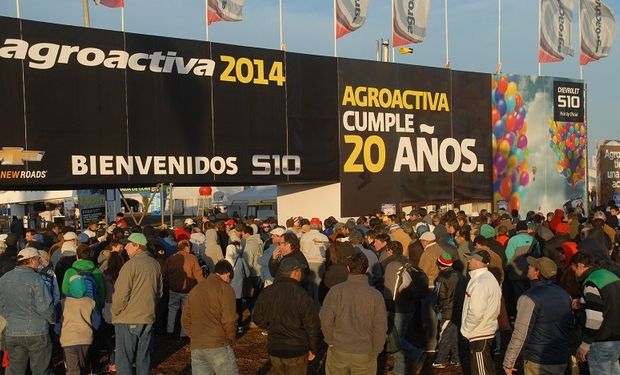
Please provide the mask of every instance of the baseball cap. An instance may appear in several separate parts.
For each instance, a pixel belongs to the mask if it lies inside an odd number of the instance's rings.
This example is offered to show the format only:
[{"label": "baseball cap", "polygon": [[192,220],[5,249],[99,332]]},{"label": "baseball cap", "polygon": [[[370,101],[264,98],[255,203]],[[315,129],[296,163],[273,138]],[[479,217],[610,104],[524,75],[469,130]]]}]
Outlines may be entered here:
[{"label": "baseball cap", "polygon": [[494,238],[496,233],[495,234],[495,229],[491,226],[487,224],[483,224],[480,228],[480,233],[483,237],[488,239],[490,238]]},{"label": "baseball cap", "polygon": [[184,224],[187,225],[193,225],[195,224],[194,220],[190,218],[186,218],[184,221]]},{"label": "baseball cap", "polygon": [[63,236],[63,239],[66,241],[74,240],[78,238],[77,234],[75,232],[71,231],[70,232],[66,232]]},{"label": "baseball cap", "polygon": [[491,259],[491,258],[489,254],[486,250],[477,250],[477,251],[466,253],[463,255],[468,259],[475,259],[485,264],[489,264]]},{"label": "baseball cap", "polygon": [[444,253],[440,255],[437,260],[437,263],[443,266],[450,267],[452,267],[453,263],[453,260],[451,255],[447,252],[442,252]]},{"label": "baseball cap", "polygon": [[297,269],[305,269],[306,265],[302,263],[295,257],[288,257],[283,259],[280,263],[279,272],[285,273],[289,273]]},{"label": "baseball cap", "polygon": [[144,234],[135,232],[137,233],[133,233],[128,237],[128,241],[133,243],[145,246],[147,244],[147,240]]},{"label": "baseball cap", "polygon": [[286,232],[283,228],[277,227],[273,229],[269,232],[272,235],[281,236]]},{"label": "baseball cap", "polygon": [[409,214],[411,216],[419,216],[419,212],[417,210],[413,209],[412,209]]},{"label": "baseball cap", "polygon": [[231,219],[227,219],[229,220],[225,221],[225,224],[228,225],[235,225],[235,220]]},{"label": "baseball cap", "polygon": [[436,238],[435,234],[429,231],[422,233],[421,237],[420,235],[420,240],[431,241],[435,241],[436,239]]},{"label": "baseball cap", "polygon": [[319,218],[314,217],[314,218],[311,219],[310,222],[311,225],[321,225],[321,222]]},{"label": "baseball cap", "polygon": [[556,263],[547,257],[535,258],[528,255],[527,260],[528,264],[538,269],[541,275],[547,279],[553,278],[557,273],[557,267]]},{"label": "baseball cap", "polygon": [[28,259],[39,256],[39,253],[37,249],[32,247],[26,247],[19,252],[17,256],[17,261],[20,261]]},{"label": "baseball cap", "polygon": [[351,232],[348,237],[349,237],[349,240],[360,240],[360,242],[363,238],[362,235],[359,230],[355,230]]}]

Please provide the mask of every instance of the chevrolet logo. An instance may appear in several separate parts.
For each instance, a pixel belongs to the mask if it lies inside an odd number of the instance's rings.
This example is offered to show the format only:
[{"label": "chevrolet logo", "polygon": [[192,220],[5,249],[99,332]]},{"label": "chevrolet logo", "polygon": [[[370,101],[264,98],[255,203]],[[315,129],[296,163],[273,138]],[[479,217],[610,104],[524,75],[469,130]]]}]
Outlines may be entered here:
[{"label": "chevrolet logo", "polygon": [[25,150],[21,147],[2,147],[2,150],[0,150],[0,155],[1,165],[24,165],[24,161],[41,161],[46,151],[41,151]]}]

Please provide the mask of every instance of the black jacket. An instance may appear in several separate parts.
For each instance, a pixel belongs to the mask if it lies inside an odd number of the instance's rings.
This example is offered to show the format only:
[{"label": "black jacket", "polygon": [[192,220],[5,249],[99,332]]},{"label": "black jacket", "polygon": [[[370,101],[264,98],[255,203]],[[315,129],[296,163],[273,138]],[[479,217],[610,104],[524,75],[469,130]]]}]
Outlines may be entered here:
[{"label": "black jacket", "polygon": [[459,327],[460,324],[462,311],[467,283],[462,273],[457,271],[452,268],[448,268],[439,272],[439,274],[435,282],[435,290],[439,290],[436,306],[436,310],[441,313],[443,320],[450,320]]},{"label": "black jacket", "polygon": [[14,269],[17,263],[16,259],[18,252],[17,247],[13,246],[8,246],[5,251],[0,257],[0,276],[1,276],[10,271]]},{"label": "black jacket", "polygon": [[320,337],[320,320],[313,301],[302,287],[294,279],[277,277],[273,285],[266,288],[260,293],[253,312],[253,321],[260,327],[268,330],[268,354],[279,358],[291,358],[305,355],[311,350],[314,354],[318,353]]}]

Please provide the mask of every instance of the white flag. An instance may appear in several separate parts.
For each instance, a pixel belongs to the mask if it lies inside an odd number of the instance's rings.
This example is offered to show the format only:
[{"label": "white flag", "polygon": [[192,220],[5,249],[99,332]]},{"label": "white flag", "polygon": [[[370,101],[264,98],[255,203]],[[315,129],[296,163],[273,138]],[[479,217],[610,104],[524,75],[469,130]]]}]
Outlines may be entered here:
[{"label": "white flag", "polygon": [[428,16],[431,5],[431,0],[394,0],[393,4],[394,8],[393,12],[394,18],[392,21],[393,27],[393,46],[396,47],[406,45],[412,43],[421,43],[426,35]]},{"label": "white flag", "polygon": [[608,56],[610,49],[614,42],[616,25],[613,11],[600,0],[581,0],[580,9],[581,31],[581,42],[580,65],[585,65],[591,61],[595,61]]},{"label": "white flag", "polygon": [[360,28],[365,23],[368,5],[369,0],[336,0],[336,39],[341,37]]},{"label": "white flag", "polygon": [[573,13],[573,0],[541,0],[539,59],[539,63],[545,63],[562,61],[566,55],[572,56],[574,52],[571,41]]}]

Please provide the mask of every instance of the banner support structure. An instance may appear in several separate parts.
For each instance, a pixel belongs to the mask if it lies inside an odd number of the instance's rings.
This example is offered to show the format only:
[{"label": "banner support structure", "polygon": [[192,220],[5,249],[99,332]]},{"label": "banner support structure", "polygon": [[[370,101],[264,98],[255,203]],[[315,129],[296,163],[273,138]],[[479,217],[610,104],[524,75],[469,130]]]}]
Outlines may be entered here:
[{"label": "banner support structure", "polygon": [[19,0],[16,0],[16,15],[18,19],[21,18],[20,15],[20,4]]},{"label": "banner support structure", "polygon": [[502,69],[501,50],[501,21],[502,1],[498,0],[498,62],[496,70],[496,73],[500,74]]},{"label": "banner support structure", "polygon": [[337,57],[337,6],[336,1],[338,0],[333,0],[333,13],[334,17],[333,20],[334,30],[333,28],[334,34],[333,32],[334,40],[334,57]]},{"label": "banner support structure", "polygon": [[280,46],[280,50],[285,50],[283,38],[283,15],[282,0],[279,0],[279,36]]},{"label": "banner support structure", "polygon": [[[538,51],[537,55],[541,54],[540,53],[540,48],[541,28],[541,7],[542,5],[541,0],[537,1],[538,7]],[[542,75],[541,74],[541,68],[540,57],[536,57],[538,58],[538,76]]]},{"label": "banner support structure", "polygon": [[122,8],[121,6],[121,30],[124,34],[125,30],[125,18],[124,7],[125,7],[124,4]]},{"label": "banner support structure", "polygon": [[88,0],[82,0],[83,16],[83,21],[84,27],[86,27],[90,28],[90,24],[89,7]]},{"label": "banner support structure", "polygon": [[449,40],[448,19],[448,1],[444,0],[445,12],[445,38],[446,60],[445,67],[448,68],[450,67],[449,52]]},{"label": "banner support structure", "polygon": [[205,0],[205,35],[206,41],[209,41],[209,29],[208,10],[208,0]]}]

